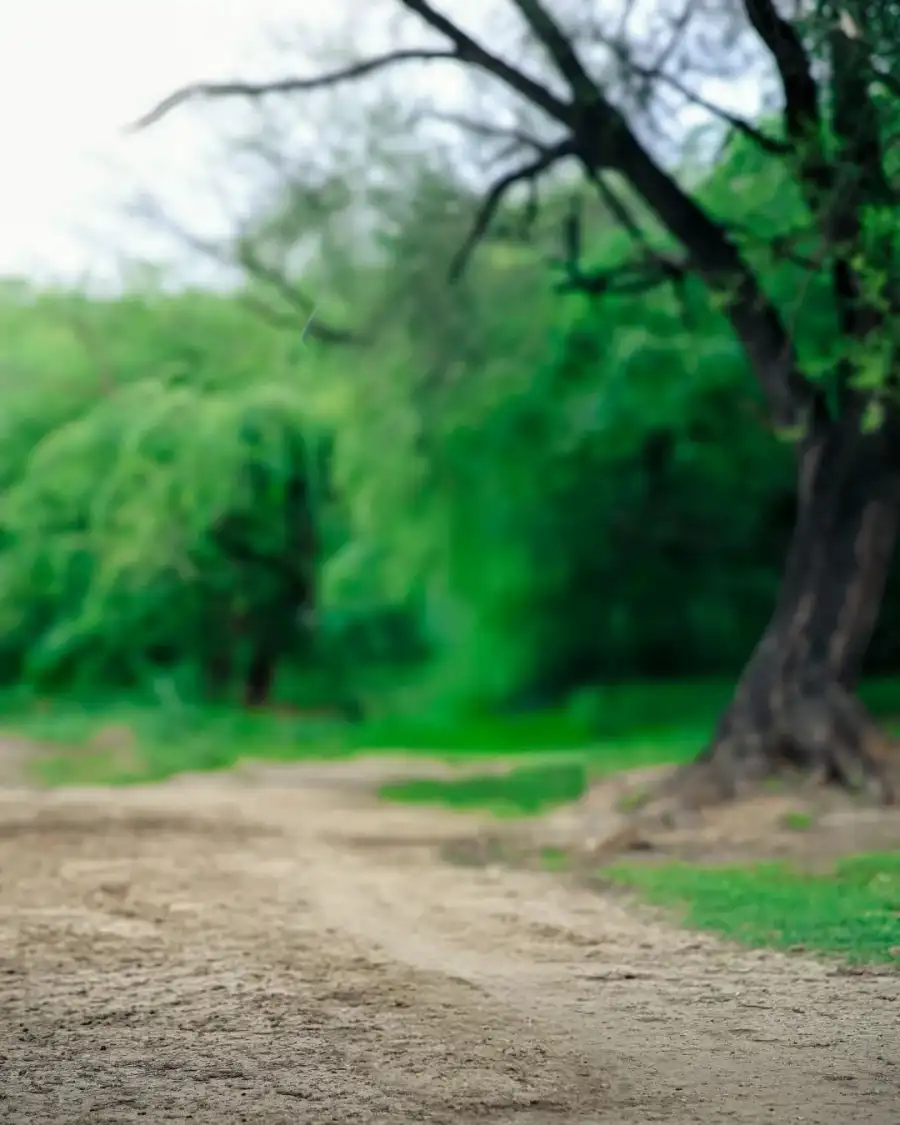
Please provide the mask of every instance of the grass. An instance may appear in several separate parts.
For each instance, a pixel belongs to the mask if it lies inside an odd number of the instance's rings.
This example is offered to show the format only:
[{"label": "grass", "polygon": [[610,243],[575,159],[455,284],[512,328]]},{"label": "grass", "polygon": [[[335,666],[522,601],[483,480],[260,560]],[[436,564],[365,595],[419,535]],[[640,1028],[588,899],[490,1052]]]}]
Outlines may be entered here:
[{"label": "grass", "polygon": [[786,813],[783,819],[784,826],[792,831],[802,832],[810,829],[813,825],[813,819],[810,813],[802,811],[793,811]]},{"label": "grass", "polygon": [[[177,772],[227,769],[244,759],[287,761],[386,752],[427,755],[471,767],[480,759],[501,757],[509,761],[509,773],[500,778],[495,771],[444,782],[424,780],[384,791],[391,799],[491,809],[499,813],[533,813],[580,796],[591,777],[624,769],[682,762],[692,757],[708,736],[719,710],[727,701],[732,686],[727,681],[623,684],[582,691],[566,708],[536,713],[474,717],[452,722],[427,718],[384,718],[355,725],[322,715],[251,713],[232,707],[200,707],[173,699],[63,697],[38,699],[22,691],[0,695],[0,720],[8,730],[47,747],[36,768],[46,784],[113,783],[160,780]],[[900,690],[896,681],[874,681],[863,691],[871,708],[880,715],[896,713]]]},{"label": "grass", "polygon": [[828,873],[805,873],[780,862],[738,867],[695,866],[679,863],[656,865],[622,865],[604,871],[603,876],[636,891],[648,901],[676,909],[681,919],[693,928],[704,929],[749,946],[767,946],[789,950],[803,950],[837,956],[854,963],[879,962],[900,965],[900,852],[861,854],[841,860]]},{"label": "grass", "polygon": [[334,756],[348,752],[342,724],[324,717],[261,714],[228,707],[205,707],[123,698],[117,700],[57,698],[36,701],[7,697],[0,699],[0,720],[8,732],[39,744],[45,751],[35,761],[35,773],[43,783],[55,786],[79,784],[125,784],[141,781],[157,781],[183,771],[211,771],[231,768],[243,759],[283,761]]},{"label": "grass", "polygon": [[[179,701],[126,697],[36,697],[24,691],[0,694],[0,722],[8,731],[46,747],[35,769],[47,785],[116,784],[160,780],[179,772],[229,769],[242,760],[291,761],[384,752],[426,755],[462,765],[486,758],[506,757],[515,771],[518,763],[550,758],[563,772],[558,780],[550,767],[531,777],[527,766],[524,780],[511,779],[509,797],[498,792],[496,776],[485,781],[480,797],[477,786],[467,785],[460,795],[451,786],[446,799],[452,804],[518,805],[536,810],[546,804],[535,795],[546,786],[562,800],[576,796],[572,759],[588,764],[604,760],[608,769],[677,760],[692,755],[700,739],[699,732],[670,730],[645,738],[637,725],[644,701],[629,714],[626,697],[631,689],[623,687],[617,695],[616,736],[605,733],[598,737],[584,717],[564,709],[516,715],[470,717],[456,722],[391,717],[355,724],[322,715],[251,712],[232,707],[197,706]],[[408,799],[441,799],[440,795],[422,787],[409,791]],[[685,685],[681,693],[691,693],[694,685]],[[117,731],[121,745],[112,747]]]},{"label": "grass", "polygon": [[379,793],[386,799],[414,803],[437,804],[459,809],[486,808],[498,816],[535,815],[557,805],[577,800],[584,792],[588,783],[588,771],[584,763],[579,761],[565,761],[541,766],[514,768],[504,773],[470,775],[456,779],[442,780],[424,778],[383,786]]}]

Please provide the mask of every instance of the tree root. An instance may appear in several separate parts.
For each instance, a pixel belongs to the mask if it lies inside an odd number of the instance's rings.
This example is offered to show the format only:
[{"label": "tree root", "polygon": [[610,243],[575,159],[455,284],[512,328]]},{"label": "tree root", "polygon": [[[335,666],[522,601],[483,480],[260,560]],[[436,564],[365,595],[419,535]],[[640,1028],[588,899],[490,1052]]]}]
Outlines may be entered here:
[{"label": "tree root", "polygon": [[650,847],[658,839],[694,819],[701,810],[740,799],[774,777],[802,777],[815,786],[832,784],[853,792],[861,792],[883,805],[895,805],[900,793],[900,742],[881,729],[857,698],[836,684],[823,691],[768,695],[765,708],[748,706],[748,696],[740,692],[721,720],[709,747],[693,762],[675,770],[630,807],[624,826],[591,849],[591,859],[603,861],[624,851]]}]

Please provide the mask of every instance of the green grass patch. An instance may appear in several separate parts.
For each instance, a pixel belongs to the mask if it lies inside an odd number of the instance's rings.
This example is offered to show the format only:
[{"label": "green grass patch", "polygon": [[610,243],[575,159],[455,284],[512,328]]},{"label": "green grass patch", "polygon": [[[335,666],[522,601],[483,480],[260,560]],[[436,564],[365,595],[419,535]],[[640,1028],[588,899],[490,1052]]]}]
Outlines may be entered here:
[{"label": "green grass patch", "polygon": [[462,810],[484,810],[500,817],[537,815],[560,805],[578,800],[586,791],[592,780],[618,771],[669,764],[688,759],[697,752],[697,742],[662,740],[656,745],[632,744],[625,742],[597,743],[577,752],[555,752],[539,755],[529,754],[523,764],[517,764],[522,758],[511,758],[506,769],[469,773],[457,778],[422,777],[385,785],[378,791],[381,798],[392,801],[440,806]]},{"label": "green grass patch", "polygon": [[834,955],[855,963],[882,962],[900,965],[900,852],[862,854],[839,861],[828,873],[806,873],[783,863],[767,863],[741,867],[695,866],[679,863],[656,865],[620,865],[603,872],[604,876],[635,890],[650,902],[677,909],[685,922],[693,928],[709,930],[746,945],[806,950]]},{"label": "green grass patch", "polygon": [[813,824],[813,818],[810,813],[802,811],[792,811],[785,814],[783,822],[785,827],[792,831],[802,832],[810,829]]},{"label": "green grass patch", "polygon": [[[462,765],[490,757],[508,757],[512,775],[504,783],[493,774],[467,783],[461,792],[454,783],[428,781],[388,795],[396,799],[422,800],[460,807],[481,807],[532,812],[580,795],[575,787],[576,761],[589,776],[690,760],[708,737],[718,712],[728,699],[732,684],[723,681],[620,684],[579,693],[566,707],[534,713],[445,718],[388,716],[356,724],[309,710],[300,714],[248,712],[236,707],[201,706],[162,694],[153,697],[63,696],[37,698],[25,689],[0,694],[0,722],[12,733],[42,744],[46,749],[36,769],[47,784],[114,783],[161,780],[177,772],[228,769],[241,760],[291,761],[353,755],[364,751],[426,755]],[[896,680],[867,683],[864,694],[872,709],[883,716],[897,713],[900,685]],[[117,728],[134,749],[95,744]],[[537,754],[545,758],[536,778],[532,775]]]},{"label": "green grass patch", "polygon": [[424,778],[386,785],[381,788],[380,795],[387,800],[440,805],[461,810],[472,809],[485,809],[499,816],[535,815],[555,806],[576,800],[585,792],[588,782],[588,772],[584,763],[572,761],[533,767],[518,767],[502,773],[486,773],[445,780]]},{"label": "green grass patch", "polygon": [[540,849],[540,858],[541,866],[544,870],[552,872],[558,872],[567,870],[570,865],[571,859],[568,851],[561,848],[547,846]]},{"label": "green grass patch", "polygon": [[286,761],[339,756],[350,752],[344,723],[326,717],[279,715],[250,712],[234,707],[212,707],[173,703],[160,704],[137,699],[77,700],[61,697],[28,704],[19,701],[0,707],[0,720],[9,732],[36,742],[44,750],[34,761],[37,779],[48,785],[117,784],[162,780],[183,771],[212,771],[230,768],[243,759]]}]

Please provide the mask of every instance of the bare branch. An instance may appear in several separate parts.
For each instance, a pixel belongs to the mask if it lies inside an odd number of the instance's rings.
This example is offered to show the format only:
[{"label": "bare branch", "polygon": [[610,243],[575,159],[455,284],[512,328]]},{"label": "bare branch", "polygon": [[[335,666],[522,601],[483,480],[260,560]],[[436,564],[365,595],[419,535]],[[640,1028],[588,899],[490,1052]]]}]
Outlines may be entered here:
[{"label": "bare branch", "polygon": [[[752,274],[723,229],[662,170],[640,143],[620,112],[588,76],[571,43],[540,0],[512,0],[537,38],[541,41],[569,83],[581,108],[589,112],[593,135],[589,148],[582,137],[581,157],[594,174],[606,164],[621,171],[687,250],[690,261],[716,289],[726,292],[728,314],[762,379],[776,417],[792,417],[816,392],[801,373],[786,332],[774,307],[766,303]],[[668,279],[683,277],[685,267],[654,255],[651,259],[656,277],[662,272]],[[589,123],[576,117],[576,127],[581,133]],[[762,361],[764,351],[771,358]],[[770,361],[777,354],[777,364]]]},{"label": "bare branch", "polygon": [[569,139],[543,151],[538,158],[506,174],[493,184],[487,193],[479,209],[469,235],[452,259],[449,274],[451,280],[458,280],[464,271],[474,249],[483,239],[508,191],[518,183],[531,182],[561,160],[576,153],[574,143]]},{"label": "bare branch", "polygon": [[[261,261],[246,240],[237,240],[237,262],[247,274],[267,286],[292,312],[288,314],[281,314],[251,295],[241,293],[241,300],[255,311],[262,313],[269,322],[285,328],[290,327],[292,317],[294,330],[302,329],[308,337],[327,344],[360,345],[366,342],[365,338],[349,330],[329,325],[318,316],[311,317],[317,306],[290,279]],[[198,253],[227,267],[235,267],[234,247],[229,249],[186,230],[151,200],[145,197],[139,201],[138,208],[155,225]]]},{"label": "bare branch", "polygon": [[365,342],[364,338],[349,330],[335,327],[321,322],[315,314],[317,310],[316,304],[286,276],[263,261],[249,242],[242,240],[237,245],[237,260],[248,274],[269,286],[285,304],[295,311],[298,319],[304,323],[303,332],[311,338],[330,344],[359,345]]},{"label": "bare branch", "polygon": [[638,222],[631,213],[627,205],[619,197],[605,177],[594,168],[588,167],[585,172],[594,185],[610,213],[638,244],[646,245],[645,235]]},{"label": "bare branch", "polygon": [[[679,48],[687,31],[694,13],[694,0],[686,0],[681,12],[672,20],[671,27],[672,33],[668,41],[659,52],[650,69],[656,73],[662,73],[666,65]],[[619,42],[623,42],[623,37],[620,33]]]},{"label": "bare branch", "polygon": [[[679,279],[688,264],[722,299],[727,314],[765,391],[778,425],[790,425],[820,405],[821,395],[800,369],[789,331],[724,224],[716,220],[651,154],[630,124],[625,113],[591,77],[570,38],[557,22],[546,0],[510,0],[572,92],[563,97],[479,43],[426,0],[397,0],[403,9],[414,14],[447,42],[442,50],[395,51],[317,78],[289,79],[259,87],[240,83],[194,87],[174,95],[144,119],[144,125],[188,98],[235,95],[255,97],[315,89],[374,72],[405,59],[449,59],[489,75],[568,131],[567,139],[539,152],[534,160],[503,176],[487,193],[470,235],[452,262],[451,276],[459,276],[473,249],[483,237],[509,189],[518,182],[531,182],[565,155],[576,156],[594,176],[607,169],[618,171],[684,250],[684,263],[654,254],[640,262],[640,282],[645,285],[648,274]],[[833,176],[823,154],[816,86],[797,30],[777,14],[773,0],[742,0],[750,21],[772,53],[779,68],[786,93],[788,134],[800,163],[800,176],[808,190]],[[728,116],[729,124],[749,136],[752,125]],[[621,284],[638,285],[634,265]],[[607,200],[613,213],[620,202],[613,194]],[[772,152],[769,138],[755,139]],[[703,104],[687,90],[681,94]],[[608,284],[597,280],[594,289]]]},{"label": "bare branch", "polygon": [[597,85],[587,72],[577,54],[573,45],[541,0],[513,0],[514,4],[535,36],[542,45],[568,84],[577,103],[584,105],[591,104],[597,97],[598,92]]},{"label": "bare branch", "polygon": [[457,51],[444,49],[415,48],[390,51],[314,77],[290,77],[262,83],[234,82],[193,84],[175,91],[129,127],[129,131],[139,131],[158,121],[176,108],[191,101],[237,97],[256,99],[273,95],[286,95],[326,88],[367,76],[399,63],[459,59]]},{"label": "bare branch", "polygon": [[657,81],[670,87],[688,102],[718,118],[736,132],[751,141],[764,151],[772,155],[785,156],[792,152],[792,146],[765,134],[743,118],[729,112],[686,87],[677,78],[662,71],[643,67],[627,58],[623,52],[619,57],[623,64],[639,77],[647,81]]},{"label": "bare branch", "polygon": [[520,148],[528,148],[540,152],[547,151],[547,144],[532,134],[518,128],[502,126],[470,117],[466,114],[442,111],[429,108],[418,112],[415,117],[421,121],[433,121],[439,124],[451,125],[474,136],[489,140],[503,141],[509,144],[514,144]]},{"label": "bare branch", "polygon": [[498,79],[525,99],[543,110],[551,117],[565,124],[570,124],[573,119],[572,107],[558,98],[547,88],[489,51],[450,20],[439,12],[426,0],[400,0],[404,7],[418,16],[434,30],[441,34],[453,44],[459,61],[473,65]]},{"label": "bare branch", "polygon": [[[643,147],[622,114],[588,76],[569,41],[540,0],[512,0],[572,88],[576,103],[568,106],[503,62],[484,50],[424,0],[400,0],[406,8],[417,13],[456,46],[462,59],[491,73],[573,130],[572,148],[586,165],[597,170],[610,167],[620,171],[686,250],[691,263],[712,288],[724,297],[726,310],[768,398],[776,422],[789,425],[811,410],[816,414],[821,408],[821,395],[800,370],[793,344],[777,310],[766,298],[751,270],[730,238],[727,230],[694,201]],[[509,184],[536,173],[521,169],[490,192],[475,231],[459,258],[463,261],[469,249],[481,236]],[[748,4],[767,4],[768,0],[744,0]]]}]

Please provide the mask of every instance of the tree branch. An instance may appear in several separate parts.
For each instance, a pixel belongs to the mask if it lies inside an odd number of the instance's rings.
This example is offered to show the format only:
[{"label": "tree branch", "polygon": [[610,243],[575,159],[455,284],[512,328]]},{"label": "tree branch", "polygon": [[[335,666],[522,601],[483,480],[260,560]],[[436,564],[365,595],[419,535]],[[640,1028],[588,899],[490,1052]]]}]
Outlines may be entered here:
[{"label": "tree branch", "polygon": [[[595,87],[589,101],[584,81],[590,82],[566,37],[539,0],[514,0],[515,4],[571,84],[580,105],[588,110],[585,120],[576,119],[583,160],[596,171],[606,166],[618,169],[686,249],[691,263],[724,299],[725,309],[767,396],[776,423],[789,426],[811,411],[819,417],[822,404],[820,392],[801,373],[792,341],[776,308],[767,298],[726,231],[662,169],[644,149],[618,109]],[[768,4],[768,0],[745,0],[746,4]]]},{"label": "tree branch", "polygon": [[192,84],[175,91],[130,126],[130,131],[139,131],[155,123],[178,107],[191,101],[236,97],[255,99],[273,95],[285,95],[325,88],[364,77],[399,63],[444,60],[459,60],[457,50],[420,48],[390,51],[314,77],[292,77],[259,83],[242,82],[202,83]]},{"label": "tree branch", "polygon": [[545,111],[549,116],[565,124],[571,124],[573,120],[572,107],[555,96],[549,89],[490,52],[425,0],[398,0],[404,7],[420,17],[426,24],[449,40],[453,44],[458,60],[473,65],[503,82],[529,102]]},{"label": "tree branch", "polygon": [[667,85],[690,103],[716,117],[736,132],[753,142],[762,150],[772,155],[782,156],[789,155],[792,150],[790,145],[767,135],[744,119],[726,110],[691,90],[673,76],[662,71],[640,66],[627,57],[624,52],[620,56],[620,61],[637,76],[646,81],[656,81]]},{"label": "tree branch", "polygon": [[[249,275],[273,290],[292,311],[294,319],[294,328],[303,332],[305,336],[323,343],[360,346],[366,339],[350,330],[330,325],[314,315],[316,304],[285,276],[261,261],[247,241],[237,240],[237,263]],[[224,247],[196,235],[182,227],[150,199],[145,198],[139,201],[139,208],[150,221],[196,252],[227,267],[235,267],[235,260]],[[240,296],[247,306],[258,312],[262,312],[269,322],[287,328],[290,321],[247,293]]]},{"label": "tree branch", "polygon": [[641,250],[639,257],[612,268],[585,272],[581,267],[581,229],[580,214],[577,206],[573,206],[564,225],[564,257],[552,263],[563,266],[565,278],[555,287],[558,293],[580,292],[593,296],[607,295],[632,296],[643,294],[665,283],[672,283],[682,304],[686,324],[691,320],[685,287],[691,264],[688,258],[679,260],[652,247],[628,209],[601,176],[594,174],[591,178],[601,195],[611,206],[613,214],[629,233]]},{"label": "tree branch", "polygon": [[591,166],[587,166],[586,173],[588,177],[594,185],[603,202],[610,213],[628,233],[637,244],[646,248],[646,240],[644,232],[626,204],[617,194],[604,176]]},{"label": "tree branch", "polygon": [[827,248],[821,248],[821,239],[819,251],[815,256],[803,252],[798,248],[808,243],[813,236],[817,234],[817,228],[812,225],[782,234],[763,236],[755,233],[750,225],[730,218],[727,227],[746,243],[767,249],[775,260],[788,262],[811,273],[819,272],[824,268],[827,260]]},{"label": "tree branch", "polygon": [[654,161],[614,108],[603,102],[594,109],[600,120],[594,134],[609,133],[608,116],[615,115],[616,143],[611,157],[600,143],[595,153],[587,152],[587,158],[596,168],[607,164],[616,168],[685,248],[693,266],[723,301],[723,310],[731,322],[767,398],[774,420],[780,426],[792,426],[811,412],[818,418],[822,404],[820,391],[802,374],[792,341],[777,309],[765,294],[724,226],[715,220]]},{"label": "tree branch", "polygon": [[483,239],[508,191],[518,183],[533,181],[563,158],[575,154],[574,142],[567,140],[545,150],[534,160],[508,173],[495,182],[485,195],[469,234],[453,258],[449,271],[451,281],[459,280],[474,249]]},{"label": "tree branch", "polygon": [[[838,167],[829,211],[823,218],[829,237],[837,248],[832,270],[832,283],[842,330],[849,339],[862,340],[884,326],[885,315],[878,302],[865,292],[865,281],[852,260],[861,245],[865,207],[891,205],[897,200],[885,173],[879,113],[872,99],[870,85],[875,75],[869,50],[862,39],[856,24],[848,17],[850,32],[845,20],[830,32],[833,107],[831,116],[833,129],[838,142]],[[884,288],[890,306],[896,307],[895,270],[891,258],[890,239],[870,255],[869,265],[873,267],[879,254],[884,255],[881,265],[888,280]],[[842,404],[858,398],[851,390],[855,367],[845,360],[838,364],[839,379],[838,391]]]},{"label": "tree branch", "polygon": [[805,185],[814,213],[818,212],[822,195],[833,187],[833,174],[824,149],[822,134],[822,120],[818,86],[813,75],[812,64],[801,37],[792,23],[782,17],[777,10],[773,0],[742,0],[749,22],[770,53],[778,71],[785,102],[784,115],[786,130],[794,151],[798,157],[801,182]]},{"label": "tree branch", "polygon": [[502,141],[524,149],[529,148],[540,153],[547,149],[547,144],[532,134],[518,128],[504,126],[470,117],[464,113],[446,112],[429,108],[419,111],[415,116],[418,121],[433,121],[438,123],[451,125],[474,136],[489,140]]},{"label": "tree branch", "polygon": [[891,204],[895,202],[895,195],[888,184],[885,173],[879,114],[871,96],[870,85],[877,75],[867,43],[859,34],[849,35],[841,28],[835,28],[830,36],[834,102],[832,113],[833,127],[840,143],[842,160],[852,168],[856,196],[870,203]]},{"label": "tree branch", "polygon": [[576,103],[586,105],[593,103],[598,95],[597,83],[588,75],[572,44],[541,0],[513,0],[514,5],[569,85]]},{"label": "tree branch", "polygon": [[349,345],[360,345],[366,341],[354,332],[319,322],[315,316],[317,305],[286,276],[263,261],[248,241],[240,240],[237,247],[237,260],[247,273],[268,285],[304,322],[304,334],[323,343]]},{"label": "tree branch", "polygon": [[[695,10],[694,0],[685,0],[681,10],[671,21],[670,25],[672,32],[671,37],[658,53],[650,69],[657,73],[662,73],[665,67],[682,43],[689,27]],[[618,37],[619,42],[623,41],[624,37],[621,33]]]},{"label": "tree branch", "polygon": [[[775,306],[770,302],[723,226],[717,222],[666,173],[642,146],[622,115],[590,78],[564,34],[540,0],[512,0],[573,89],[575,104],[550,113],[573,130],[573,151],[595,172],[607,166],[619,171],[684,247],[692,264],[724,302],[724,307],[768,400],[776,425],[792,426],[807,415],[822,416],[822,394],[801,372],[792,340]],[[518,71],[506,78],[507,67],[492,56],[472,58],[469,38],[423,0],[400,0],[456,44],[462,57],[497,75],[529,98]],[[769,0],[744,0],[748,4],[766,4]],[[547,93],[540,87],[540,99]]]},{"label": "tree branch", "polygon": [[679,283],[683,281],[688,270],[688,263],[662,256],[651,256],[623,263],[610,269],[585,272],[575,263],[566,263],[566,277],[557,285],[556,290],[561,293],[582,292],[592,296],[606,295],[629,296],[640,295],[667,283]]},{"label": "tree branch", "polygon": [[[393,52],[318,78],[288,80],[262,87],[237,84],[188,88],[169,99],[143,120],[154,120],[187,97],[238,94],[250,96],[308,90],[367,74],[408,58],[452,59],[487,73],[567,129],[570,137],[499,180],[486,196],[470,235],[453,262],[452,273],[457,277],[476,243],[483,237],[506,192],[517,182],[532,180],[565,155],[575,155],[596,174],[606,168],[618,171],[684,248],[687,261],[718,295],[768,400],[775,422],[790,427],[811,414],[819,418],[823,395],[801,372],[789,332],[729,233],[657,163],[637,137],[620,108],[613,104],[585,69],[572,44],[542,0],[511,0],[572,90],[571,101],[559,97],[548,88],[487,49],[433,7],[429,0],[396,0],[449,42],[445,50]],[[777,62],[786,91],[788,133],[801,162],[801,178],[808,188],[820,174],[830,180],[832,170],[824,158],[816,89],[801,41],[793,27],[778,15],[771,0],[743,0],[748,16]]]}]

